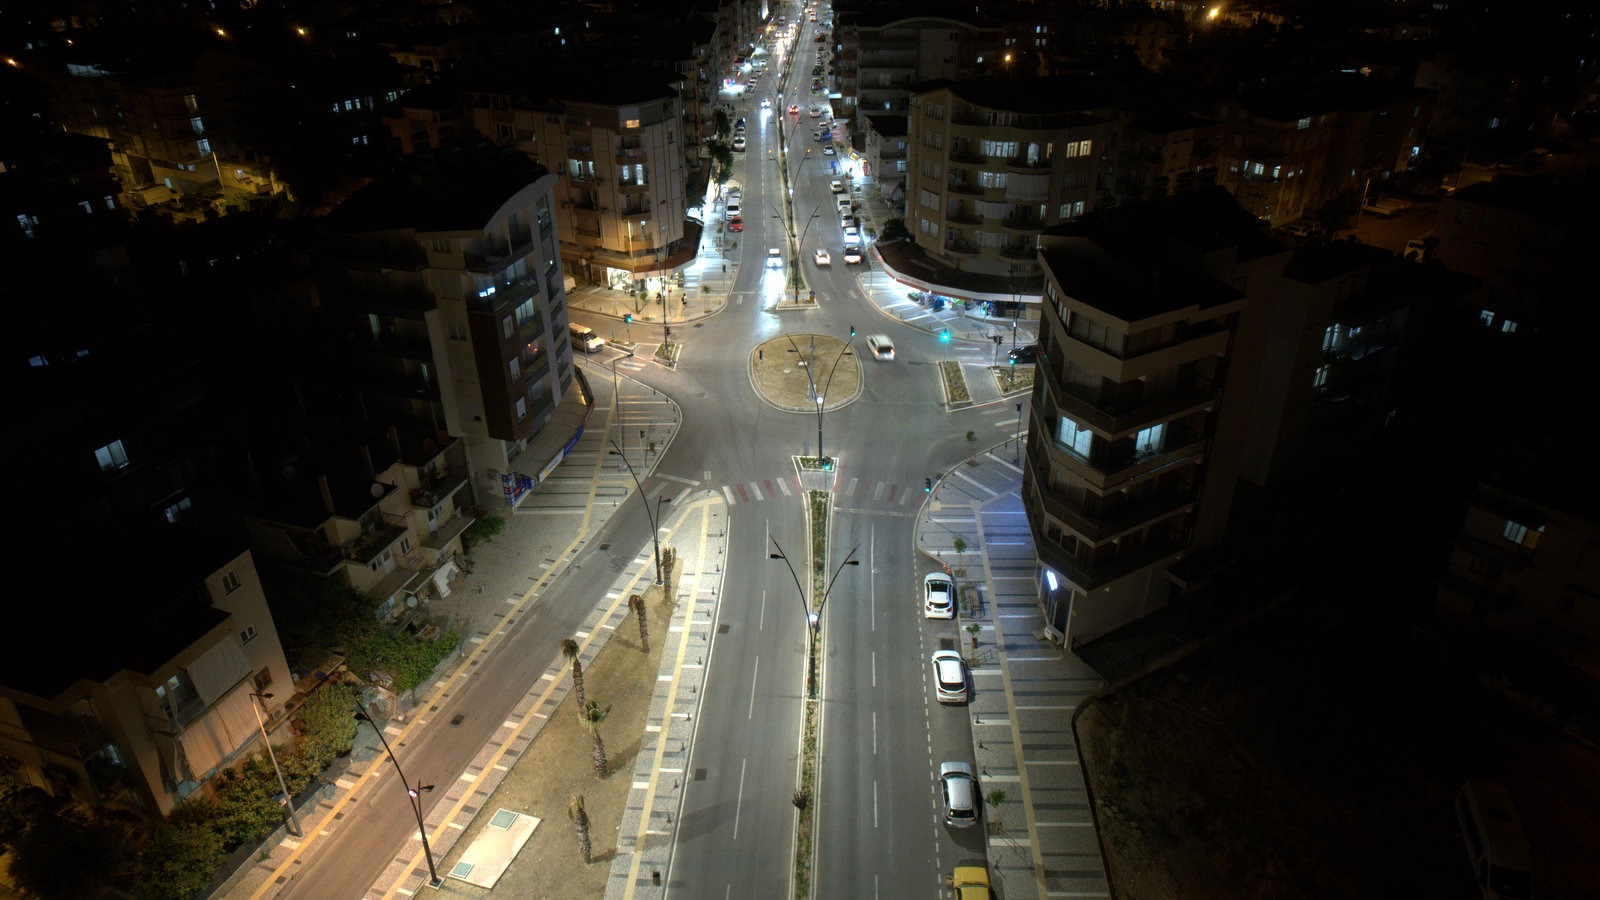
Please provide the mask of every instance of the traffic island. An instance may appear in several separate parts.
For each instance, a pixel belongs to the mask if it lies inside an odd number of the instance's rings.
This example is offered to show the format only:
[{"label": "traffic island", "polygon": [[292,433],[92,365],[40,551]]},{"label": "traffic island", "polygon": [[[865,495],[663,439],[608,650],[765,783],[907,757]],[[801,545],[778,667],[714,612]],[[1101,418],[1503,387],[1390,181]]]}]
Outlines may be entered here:
[{"label": "traffic island", "polygon": [[670,368],[674,368],[682,349],[681,344],[664,341],[656,345],[653,354],[656,359]]},{"label": "traffic island", "polygon": [[[795,334],[764,341],[752,350],[748,359],[753,387],[762,400],[775,407],[789,412],[825,412],[835,410],[854,401],[862,391],[862,371],[859,360],[848,341],[822,334]],[[820,393],[823,403],[816,401]]]},{"label": "traffic island", "polygon": [[940,362],[941,384],[948,408],[953,409],[971,405],[971,396],[960,363],[955,361]]}]

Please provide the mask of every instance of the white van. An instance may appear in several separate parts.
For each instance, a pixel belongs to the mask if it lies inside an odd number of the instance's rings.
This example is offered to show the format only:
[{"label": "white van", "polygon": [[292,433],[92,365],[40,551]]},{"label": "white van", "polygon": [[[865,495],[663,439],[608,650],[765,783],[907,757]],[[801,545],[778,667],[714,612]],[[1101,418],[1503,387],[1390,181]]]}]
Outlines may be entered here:
[{"label": "white van", "polygon": [[569,325],[569,332],[573,347],[588,353],[596,352],[604,347],[605,341],[589,327],[573,323]]},{"label": "white van", "polygon": [[1457,796],[1456,812],[1463,839],[1470,857],[1474,878],[1481,890],[1484,900],[1531,900],[1534,895],[1534,877],[1532,872],[1530,849],[1507,790],[1503,785],[1472,779],[1464,784]]},{"label": "white van", "polygon": [[867,343],[874,359],[881,361],[892,361],[895,357],[895,349],[892,341],[887,335],[875,334],[867,336]]}]

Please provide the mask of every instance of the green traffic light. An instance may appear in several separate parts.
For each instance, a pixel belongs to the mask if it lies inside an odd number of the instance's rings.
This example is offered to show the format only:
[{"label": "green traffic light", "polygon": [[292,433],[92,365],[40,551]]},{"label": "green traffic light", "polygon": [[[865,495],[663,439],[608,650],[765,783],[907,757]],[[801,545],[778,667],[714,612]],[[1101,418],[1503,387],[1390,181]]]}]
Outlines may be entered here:
[{"label": "green traffic light", "polygon": [[940,341],[946,343],[950,342],[950,332],[947,330],[940,332]]}]

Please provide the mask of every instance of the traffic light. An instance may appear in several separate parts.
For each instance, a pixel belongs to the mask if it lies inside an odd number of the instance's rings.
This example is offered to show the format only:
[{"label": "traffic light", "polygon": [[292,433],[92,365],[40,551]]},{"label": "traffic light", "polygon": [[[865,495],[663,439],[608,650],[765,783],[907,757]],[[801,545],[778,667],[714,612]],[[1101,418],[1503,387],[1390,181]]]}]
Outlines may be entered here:
[{"label": "traffic light", "polygon": [[932,485],[932,480],[930,476],[925,479],[925,492],[931,493]]},{"label": "traffic light", "polygon": [[852,338],[857,335],[856,329],[853,323],[850,327],[850,335]]},{"label": "traffic light", "polygon": [[951,339],[950,331],[947,329],[940,331],[939,340],[943,343],[949,343]]},{"label": "traffic light", "polygon": [[825,471],[832,471],[833,467],[833,459],[830,457],[826,457],[821,460],[822,469]]},{"label": "traffic light", "polygon": [[626,324],[631,324],[633,317],[631,313],[625,313],[623,317]]}]

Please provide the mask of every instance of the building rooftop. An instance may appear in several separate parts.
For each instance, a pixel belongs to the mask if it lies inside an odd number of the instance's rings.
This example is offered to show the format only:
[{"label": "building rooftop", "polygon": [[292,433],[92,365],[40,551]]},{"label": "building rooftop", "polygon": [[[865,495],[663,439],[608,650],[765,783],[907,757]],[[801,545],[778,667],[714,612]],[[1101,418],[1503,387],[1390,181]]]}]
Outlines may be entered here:
[{"label": "building rooftop", "polygon": [[1118,86],[1106,80],[1079,76],[1054,76],[1043,78],[1019,79],[992,77],[957,80],[939,79],[912,85],[913,93],[922,93],[943,88],[965,101],[984,108],[1028,114],[1080,114],[1080,120],[1064,124],[1092,124],[1103,120],[1096,117],[1082,114],[1082,111],[1106,106],[1120,93]]},{"label": "building rooftop", "polygon": [[873,131],[884,138],[903,137],[908,136],[908,116],[901,114],[878,113],[864,115]]},{"label": "building rooftop", "polygon": [[11,652],[0,658],[0,692],[17,692],[45,700],[60,698],[64,704],[79,699],[67,693],[80,680],[103,682],[121,670],[152,674],[226,619],[228,614],[212,607],[202,581],[248,547],[243,539],[225,538],[206,530],[176,526],[103,528],[80,523],[28,550],[28,564],[21,568],[20,602],[12,604],[11,626],[16,633],[49,645],[48,652]]},{"label": "building rooftop", "polygon": [[548,173],[545,168],[520,152],[475,150],[441,155],[431,160],[424,160],[366,185],[342,203],[327,218],[327,225],[337,233],[358,233],[408,228],[423,232],[480,230],[510,197]]}]

